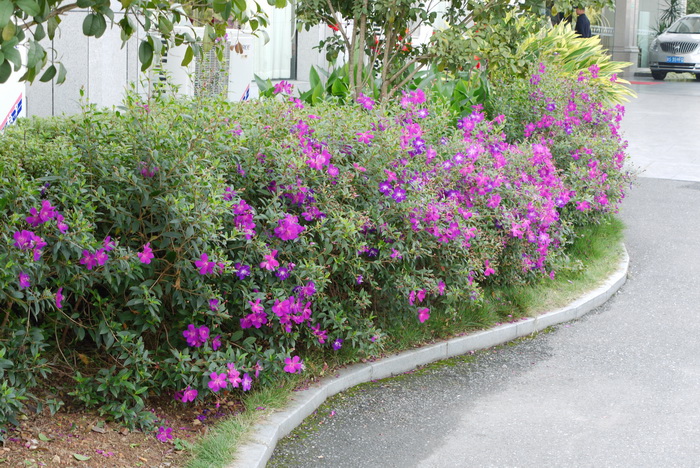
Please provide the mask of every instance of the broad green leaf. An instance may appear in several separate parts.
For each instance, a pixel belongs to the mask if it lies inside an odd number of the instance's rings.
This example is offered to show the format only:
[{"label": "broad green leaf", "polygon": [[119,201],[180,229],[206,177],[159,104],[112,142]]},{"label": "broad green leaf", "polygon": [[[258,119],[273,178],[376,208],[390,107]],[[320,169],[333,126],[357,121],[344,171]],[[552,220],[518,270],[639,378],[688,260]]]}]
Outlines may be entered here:
[{"label": "broad green leaf", "polygon": [[51,439],[44,434],[43,433],[39,433],[38,436],[39,440],[46,442],[49,442],[53,439]]},{"label": "broad green leaf", "polygon": [[76,453],[73,453],[73,456],[76,460],[81,461],[86,461],[91,459],[91,457]]},{"label": "broad green leaf", "polygon": [[319,82],[313,89],[311,99],[313,104],[315,104],[321,101],[321,97],[323,94],[324,89],[321,83]]},{"label": "broad green leaf", "polygon": [[5,61],[0,64],[0,83],[5,83],[8,79],[12,72],[12,67],[9,61]]},{"label": "broad green leaf", "polygon": [[53,65],[49,66],[40,78],[40,82],[47,82],[54,78],[57,72],[56,67]]},{"label": "broad green leaf", "polygon": [[287,1],[285,0],[276,0],[275,2],[275,6],[278,8],[283,8],[287,5]]},{"label": "broad green leaf", "polygon": [[53,40],[55,36],[55,33],[61,21],[60,17],[59,16],[55,16],[50,18],[49,18],[47,22],[48,24],[48,37]]},{"label": "broad green leaf", "polygon": [[340,79],[336,79],[333,83],[332,86],[331,91],[334,96],[344,96],[347,94],[348,88],[346,84]]},{"label": "broad green leaf", "polygon": [[34,34],[34,39],[35,41],[39,41],[46,37],[46,31],[42,23],[36,24],[36,28]]},{"label": "broad green leaf", "polygon": [[85,18],[83,22],[83,34],[89,37],[92,36],[98,38],[102,36],[106,29],[106,21],[103,15],[94,13],[89,13]]},{"label": "broad green leaf", "polygon": [[56,84],[61,84],[65,82],[66,73],[66,69],[62,63],[59,63],[59,67],[58,74],[56,80]]},{"label": "broad green leaf", "polygon": [[11,22],[10,22],[5,25],[5,26],[2,31],[2,37],[3,41],[8,41],[13,37],[15,36],[16,28],[15,24]]},{"label": "broad green leaf", "polygon": [[4,28],[8,23],[14,12],[14,7],[13,3],[8,0],[0,0],[0,28]]},{"label": "broad green leaf", "polygon": [[171,21],[166,17],[164,16],[160,16],[158,20],[158,28],[163,35],[169,36],[173,30],[173,25]]},{"label": "broad green leaf", "polygon": [[19,0],[15,3],[20,9],[32,17],[40,15],[41,10],[39,4],[33,0]]},{"label": "broad green leaf", "polygon": [[21,56],[19,51],[13,47],[3,47],[3,51],[5,55],[5,59],[10,62],[14,65],[14,70],[17,71],[21,68]]},{"label": "broad green leaf", "polygon": [[181,66],[187,66],[192,60],[194,56],[194,53],[192,47],[188,45],[185,54],[181,63]]},{"label": "broad green leaf", "polygon": [[318,73],[315,67],[312,66],[309,73],[310,88],[314,88],[319,85],[321,81]]},{"label": "broad green leaf", "polygon": [[144,40],[141,43],[138,50],[139,60],[142,64],[141,71],[145,71],[149,68],[152,63],[153,57],[153,47],[148,41]]},{"label": "broad green leaf", "polygon": [[35,68],[38,64],[42,64],[46,53],[41,45],[36,41],[29,41],[29,48],[27,54],[27,68]]}]

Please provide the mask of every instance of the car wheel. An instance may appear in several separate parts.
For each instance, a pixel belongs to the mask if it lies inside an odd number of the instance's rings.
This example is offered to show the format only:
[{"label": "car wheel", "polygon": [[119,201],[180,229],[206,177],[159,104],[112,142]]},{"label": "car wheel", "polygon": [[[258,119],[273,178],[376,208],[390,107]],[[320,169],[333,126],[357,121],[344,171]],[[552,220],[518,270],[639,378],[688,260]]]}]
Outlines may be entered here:
[{"label": "car wheel", "polygon": [[696,81],[700,81],[700,74],[695,74],[695,77]]},{"label": "car wheel", "polygon": [[667,72],[659,71],[651,71],[652,76],[654,80],[664,80],[667,74]]}]

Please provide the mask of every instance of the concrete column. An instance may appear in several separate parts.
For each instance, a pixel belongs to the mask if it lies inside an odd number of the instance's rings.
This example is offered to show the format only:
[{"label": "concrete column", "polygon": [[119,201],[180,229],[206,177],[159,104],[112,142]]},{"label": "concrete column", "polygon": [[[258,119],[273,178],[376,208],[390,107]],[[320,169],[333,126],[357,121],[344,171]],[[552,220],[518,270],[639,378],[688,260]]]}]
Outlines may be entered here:
[{"label": "concrete column", "polygon": [[633,63],[630,67],[625,70],[623,77],[628,79],[633,77],[637,68],[639,49],[637,43],[637,22],[639,11],[639,0],[616,0],[615,14],[614,35],[612,53],[613,60]]}]

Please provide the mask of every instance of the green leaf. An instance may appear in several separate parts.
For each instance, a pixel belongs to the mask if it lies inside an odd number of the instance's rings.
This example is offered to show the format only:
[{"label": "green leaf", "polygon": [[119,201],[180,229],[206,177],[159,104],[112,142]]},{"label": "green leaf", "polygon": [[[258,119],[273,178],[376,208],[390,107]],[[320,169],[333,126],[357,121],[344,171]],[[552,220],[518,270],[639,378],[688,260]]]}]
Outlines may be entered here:
[{"label": "green leaf", "polygon": [[287,5],[287,1],[285,0],[275,0],[275,6],[278,8],[283,8]]},{"label": "green leaf", "polygon": [[14,11],[14,7],[13,3],[9,0],[0,0],[0,29],[4,28],[9,22],[12,16]]},{"label": "green leaf", "polygon": [[46,37],[46,31],[44,27],[41,23],[38,23],[35,30],[34,35],[34,39],[35,41],[39,41]]},{"label": "green leaf", "polygon": [[61,84],[65,82],[66,73],[67,73],[66,69],[62,63],[59,63],[59,67],[58,74],[56,81],[57,84]]},{"label": "green leaf", "polygon": [[321,101],[321,97],[323,94],[324,89],[321,83],[319,82],[313,89],[312,91],[311,100],[313,104],[315,104]]},{"label": "green leaf", "polygon": [[74,453],[72,454],[75,459],[79,461],[86,461],[91,459],[91,457],[76,453]]},{"label": "green leaf", "polygon": [[56,67],[53,65],[49,66],[40,78],[40,82],[47,82],[54,78],[57,72]]},{"label": "green leaf", "polygon": [[309,73],[310,88],[314,88],[319,85],[321,81],[318,72],[314,66],[312,66]]},{"label": "green leaf", "polygon": [[46,442],[49,442],[53,439],[51,439],[44,434],[43,433],[39,433],[38,436],[39,440]]},{"label": "green leaf", "polygon": [[20,9],[32,17],[37,16],[41,13],[41,9],[38,3],[32,0],[19,0],[15,3]]},{"label": "green leaf", "polygon": [[192,47],[188,44],[185,54],[181,63],[181,66],[185,67],[186,66],[191,62],[194,56],[194,53]]},{"label": "green leaf", "polygon": [[341,80],[343,79],[336,79],[332,84],[331,91],[334,96],[346,96],[348,91],[348,86]]},{"label": "green leaf", "polygon": [[141,71],[146,71],[150,66],[152,62],[153,58],[153,47],[148,41],[144,40],[141,43],[138,50],[139,60],[142,64]]},{"label": "green leaf", "polygon": [[15,36],[16,28],[15,24],[11,22],[8,22],[5,26],[2,31],[2,37],[3,41],[8,41],[14,37]]},{"label": "green leaf", "polygon": [[42,64],[46,53],[41,45],[36,41],[30,41],[27,56],[27,68],[35,68],[38,64]]},{"label": "green leaf", "polygon": [[0,64],[0,83],[5,83],[9,78],[12,72],[12,68],[11,64],[7,61],[5,61]]},{"label": "green leaf", "polygon": [[85,18],[83,22],[83,34],[89,37],[92,36],[96,38],[100,38],[106,29],[106,21],[103,15],[94,13],[89,13]]},{"label": "green leaf", "polygon": [[164,16],[160,16],[158,19],[158,28],[161,33],[165,36],[169,36],[172,33],[173,29],[173,25],[171,21],[167,18]]},{"label": "green leaf", "polygon": [[61,21],[60,17],[56,16],[55,16],[48,19],[48,37],[53,40],[54,36],[55,38],[55,33]]},{"label": "green leaf", "polygon": [[[21,67],[21,56],[19,51],[13,47],[3,47],[2,49],[4,53],[6,60],[10,62],[14,65],[14,71],[18,71]],[[12,43],[8,42],[7,44]]]}]

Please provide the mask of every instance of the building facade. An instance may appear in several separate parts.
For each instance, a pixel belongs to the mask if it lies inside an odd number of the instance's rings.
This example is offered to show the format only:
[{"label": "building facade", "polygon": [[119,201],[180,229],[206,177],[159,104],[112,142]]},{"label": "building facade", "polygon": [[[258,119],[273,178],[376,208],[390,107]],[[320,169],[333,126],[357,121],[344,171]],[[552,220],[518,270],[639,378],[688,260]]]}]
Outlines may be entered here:
[{"label": "building facade", "polygon": [[[131,87],[140,93],[148,94],[155,78],[152,72],[141,73],[137,53],[140,37],[139,33],[122,47],[118,29],[108,29],[102,38],[97,39],[84,36],[81,31],[83,18],[88,12],[79,10],[67,13],[55,38],[49,46],[55,50],[57,59],[62,61],[68,70],[66,82],[60,86],[52,82],[27,85],[25,107],[27,115],[46,116],[80,112],[82,102],[90,102],[102,106],[119,105],[125,90]],[[254,37],[250,57],[244,57],[252,62],[252,71],[261,77],[276,80],[286,79],[296,84],[299,89],[305,89],[311,67],[328,68],[323,55],[315,47],[321,39],[333,32],[327,27],[316,27],[309,31],[297,32],[294,22],[292,6],[279,10],[270,7],[269,43]],[[624,74],[628,79],[640,68],[646,67],[646,55],[657,24],[661,8],[658,0],[617,0],[615,11],[605,11],[594,20],[593,32],[601,36],[603,44],[610,52],[614,60],[629,62],[633,64]],[[247,96],[255,96],[255,85],[252,90]]]}]

